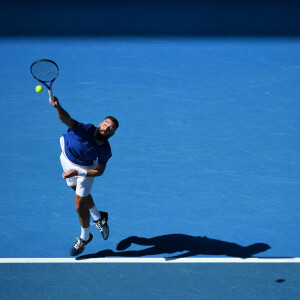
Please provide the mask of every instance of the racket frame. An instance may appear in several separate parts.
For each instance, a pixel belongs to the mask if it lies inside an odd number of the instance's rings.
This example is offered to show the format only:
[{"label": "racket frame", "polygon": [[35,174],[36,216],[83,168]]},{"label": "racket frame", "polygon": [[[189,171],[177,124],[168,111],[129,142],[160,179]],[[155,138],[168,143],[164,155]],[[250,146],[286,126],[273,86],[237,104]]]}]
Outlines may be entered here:
[{"label": "racket frame", "polygon": [[[57,64],[53,61],[48,59],[39,59],[31,64],[30,70],[33,77],[38,81],[44,85],[48,90],[49,96],[52,99],[50,100],[54,100],[52,88],[52,85],[55,80],[57,77],[59,73],[59,69]],[[46,61],[51,63],[55,65],[57,69],[57,73],[55,77],[52,80],[46,81],[41,80],[34,75],[32,71],[33,66],[38,63],[43,61]]]}]

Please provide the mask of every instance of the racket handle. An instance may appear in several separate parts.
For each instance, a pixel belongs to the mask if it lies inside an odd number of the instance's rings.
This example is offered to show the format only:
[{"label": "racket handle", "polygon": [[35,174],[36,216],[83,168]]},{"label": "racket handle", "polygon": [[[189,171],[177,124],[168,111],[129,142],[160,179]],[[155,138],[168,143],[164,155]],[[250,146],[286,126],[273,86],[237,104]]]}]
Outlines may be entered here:
[{"label": "racket handle", "polygon": [[54,96],[52,90],[53,89],[48,89],[49,96],[53,102],[54,99]]}]

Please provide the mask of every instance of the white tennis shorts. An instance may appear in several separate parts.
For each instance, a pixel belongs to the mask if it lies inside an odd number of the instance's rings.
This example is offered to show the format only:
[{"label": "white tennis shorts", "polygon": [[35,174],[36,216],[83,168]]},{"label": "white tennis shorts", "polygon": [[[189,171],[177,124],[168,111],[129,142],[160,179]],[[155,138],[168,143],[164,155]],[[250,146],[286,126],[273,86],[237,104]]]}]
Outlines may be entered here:
[{"label": "white tennis shorts", "polygon": [[[81,197],[85,197],[88,196],[92,188],[94,180],[94,177],[73,176],[73,177],[65,179],[68,186],[76,186],[76,194]],[[62,151],[60,158],[62,167],[64,171],[65,172],[66,172],[71,169],[79,170],[82,169],[87,170],[91,169],[95,169],[97,166],[97,160],[94,161],[93,165],[89,166],[84,166],[78,165],[70,161],[67,157],[65,153],[64,144],[64,139],[62,136],[60,139],[60,143]]]}]

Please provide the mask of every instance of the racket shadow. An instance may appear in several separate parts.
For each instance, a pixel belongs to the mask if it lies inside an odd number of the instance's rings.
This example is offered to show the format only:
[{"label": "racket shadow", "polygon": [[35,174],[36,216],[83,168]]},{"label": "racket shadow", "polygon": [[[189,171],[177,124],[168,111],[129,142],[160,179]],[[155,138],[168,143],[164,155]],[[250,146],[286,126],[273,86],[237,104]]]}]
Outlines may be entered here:
[{"label": "racket shadow", "polygon": [[[242,246],[235,243],[208,238],[209,237],[194,236],[183,234],[170,234],[150,238],[131,236],[119,242],[115,251],[109,249],[100,251],[96,253],[84,255],[77,257],[76,260],[80,260],[92,258],[115,257],[138,257],[158,255],[162,255],[167,260],[190,257],[200,255],[223,255],[231,257],[244,258],[249,258],[259,253],[266,251],[271,248],[268,244],[262,243],[257,243],[247,246]],[[132,244],[143,246],[147,246],[148,248],[140,250],[127,250]],[[165,257],[166,254],[176,254],[170,257]]]}]

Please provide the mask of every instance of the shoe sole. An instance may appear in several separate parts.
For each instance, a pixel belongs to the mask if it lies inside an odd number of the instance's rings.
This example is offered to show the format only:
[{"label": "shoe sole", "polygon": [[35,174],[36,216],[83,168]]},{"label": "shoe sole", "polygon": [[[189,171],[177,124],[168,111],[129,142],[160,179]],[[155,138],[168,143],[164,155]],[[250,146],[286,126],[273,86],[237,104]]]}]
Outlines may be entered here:
[{"label": "shoe sole", "polygon": [[103,235],[104,229],[102,228],[103,230],[103,231],[100,231],[104,240],[107,240],[109,236],[109,232],[108,219],[108,213],[103,211],[99,211],[100,213],[101,219],[104,219],[106,222],[106,224],[102,227],[106,226],[107,226],[107,236],[105,239],[104,233]]},{"label": "shoe sole", "polygon": [[104,240],[107,240],[109,236],[109,227],[107,223],[105,223],[107,224],[102,227],[106,226],[107,228],[107,237],[105,237],[104,232],[103,234],[104,230],[103,228],[103,231],[101,233]]}]

